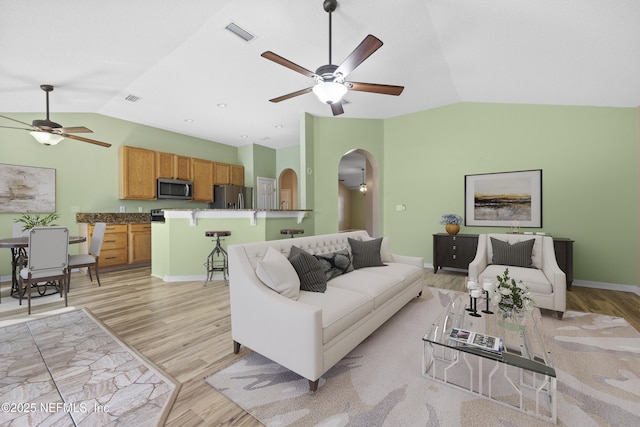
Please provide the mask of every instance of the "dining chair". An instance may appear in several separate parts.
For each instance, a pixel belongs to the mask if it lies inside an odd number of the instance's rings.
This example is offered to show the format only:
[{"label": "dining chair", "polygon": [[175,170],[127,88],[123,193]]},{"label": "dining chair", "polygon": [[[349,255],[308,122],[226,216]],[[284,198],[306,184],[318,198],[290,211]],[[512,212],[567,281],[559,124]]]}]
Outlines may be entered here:
[{"label": "dining chair", "polygon": [[29,230],[29,240],[27,266],[20,271],[19,278],[19,305],[22,305],[22,295],[26,292],[28,303],[28,313],[31,314],[31,292],[33,284],[44,282],[59,281],[61,294],[65,300],[65,306],[67,306],[68,250],[69,233],[67,227],[55,226],[35,227]]},{"label": "dining chair", "polygon": [[92,282],[91,268],[93,266],[99,287],[101,286],[99,277],[98,266],[98,262],[106,228],[106,223],[100,222],[95,224],[88,253],[88,254],[69,255],[69,268],[68,272],[69,276],[67,280],[70,284],[70,273],[72,268],[82,268],[87,267],[90,279]]}]

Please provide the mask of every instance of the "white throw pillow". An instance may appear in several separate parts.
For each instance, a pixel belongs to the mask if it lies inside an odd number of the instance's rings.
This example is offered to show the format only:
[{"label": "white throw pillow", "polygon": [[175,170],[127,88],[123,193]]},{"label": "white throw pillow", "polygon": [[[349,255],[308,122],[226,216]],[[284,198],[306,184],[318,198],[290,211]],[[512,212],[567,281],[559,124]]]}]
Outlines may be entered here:
[{"label": "white throw pillow", "polygon": [[270,288],[284,296],[294,300],[298,299],[300,288],[300,280],[294,268],[287,258],[283,254],[273,247],[269,247],[263,259],[257,262],[256,273],[260,280]]}]

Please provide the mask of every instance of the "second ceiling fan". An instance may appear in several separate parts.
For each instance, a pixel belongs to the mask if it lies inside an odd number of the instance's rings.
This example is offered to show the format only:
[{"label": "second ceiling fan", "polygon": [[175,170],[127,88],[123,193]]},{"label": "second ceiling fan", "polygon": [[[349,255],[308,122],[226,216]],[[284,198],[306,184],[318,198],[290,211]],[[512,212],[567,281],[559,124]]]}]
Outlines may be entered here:
[{"label": "second ceiling fan", "polygon": [[320,100],[330,105],[333,115],[336,116],[344,113],[342,98],[349,90],[399,96],[405,87],[401,86],[345,81],[346,77],[357,67],[384,44],[374,35],[368,35],[344,61],[338,66],[332,64],[331,14],[337,8],[337,0],[324,0],[323,5],[324,10],[329,13],[329,64],[321,66],[314,72],[298,65],[270,51],[263,52],[261,56],[287,68],[314,79],[316,85],[269,100],[276,103],[313,91]]}]

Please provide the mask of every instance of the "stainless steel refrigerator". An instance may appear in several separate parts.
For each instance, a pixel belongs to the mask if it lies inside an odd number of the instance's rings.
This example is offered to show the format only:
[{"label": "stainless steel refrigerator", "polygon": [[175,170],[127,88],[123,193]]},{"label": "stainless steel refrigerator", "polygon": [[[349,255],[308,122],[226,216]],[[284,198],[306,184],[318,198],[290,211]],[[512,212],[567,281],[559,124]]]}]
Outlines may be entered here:
[{"label": "stainless steel refrigerator", "polygon": [[234,185],[214,185],[213,191],[214,195],[213,203],[208,204],[210,209],[253,209],[253,188]]}]

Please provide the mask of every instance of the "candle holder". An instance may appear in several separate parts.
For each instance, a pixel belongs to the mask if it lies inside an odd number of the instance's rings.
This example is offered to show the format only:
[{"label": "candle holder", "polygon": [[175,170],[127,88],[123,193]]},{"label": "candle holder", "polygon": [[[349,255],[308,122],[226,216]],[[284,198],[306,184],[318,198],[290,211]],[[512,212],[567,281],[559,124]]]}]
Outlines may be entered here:
[{"label": "candle holder", "polygon": [[485,297],[486,303],[486,308],[481,312],[488,314],[495,314],[490,310],[489,309],[489,294],[488,290],[484,290]]},{"label": "candle holder", "polygon": [[475,289],[470,292],[471,304],[471,309],[469,315],[475,317],[481,317],[481,316],[477,311],[477,300],[480,296],[481,295],[481,291],[479,289]]}]

